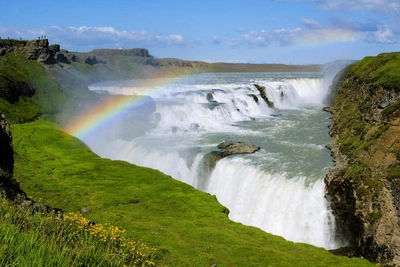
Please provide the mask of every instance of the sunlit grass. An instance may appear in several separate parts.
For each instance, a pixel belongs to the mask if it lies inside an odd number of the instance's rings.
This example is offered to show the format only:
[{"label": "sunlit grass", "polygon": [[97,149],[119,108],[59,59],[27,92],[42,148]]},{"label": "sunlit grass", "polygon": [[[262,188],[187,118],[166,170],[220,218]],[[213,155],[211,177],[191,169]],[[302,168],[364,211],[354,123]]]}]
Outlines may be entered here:
[{"label": "sunlit grass", "polygon": [[[64,210],[67,218],[77,222],[85,233],[96,232],[96,227],[84,230],[89,220],[105,226],[109,224],[117,225],[126,231],[124,236],[132,240],[138,240],[156,249],[154,257],[148,260],[160,266],[210,266],[214,264],[218,266],[371,266],[366,260],[334,256],[324,249],[305,244],[297,244],[264,232],[259,229],[232,222],[227,216],[225,207],[218,203],[215,197],[199,191],[188,185],[175,180],[159,171],[136,166],[125,162],[99,158],[79,140],[56,129],[54,125],[39,120],[32,123],[12,126],[15,154],[15,177],[27,193],[35,199],[41,198],[44,203]],[[83,218],[72,215],[87,205],[91,210]],[[122,246],[112,238],[99,234],[96,238],[113,242],[118,247]],[[122,233],[112,227],[108,229],[117,233]]]},{"label": "sunlit grass", "polygon": [[356,76],[361,81],[368,82],[372,83],[375,87],[383,86],[387,89],[391,89],[400,90],[400,76],[398,72],[400,68],[400,53],[382,53],[375,57],[365,57],[352,68],[349,73]]},{"label": "sunlit grass", "polygon": [[78,213],[70,213],[66,214],[56,213],[45,214],[41,213],[32,214],[29,210],[25,210],[12,205],[0,197],[0,266],[125,266],[155,266],[153,259],[156,254],[156,250],[148,247],[139,241],[135,241],[125,237],[125,231],[115,226],[99,224],[92,222]]}]

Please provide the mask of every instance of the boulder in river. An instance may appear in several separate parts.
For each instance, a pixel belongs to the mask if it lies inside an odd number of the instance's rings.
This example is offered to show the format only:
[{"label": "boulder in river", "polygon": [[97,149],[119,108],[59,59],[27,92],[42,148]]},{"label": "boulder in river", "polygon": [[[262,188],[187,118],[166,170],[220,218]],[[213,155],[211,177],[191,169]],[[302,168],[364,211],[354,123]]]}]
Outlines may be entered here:
[{"label": "boulder in river", "polygon": [[221,143],[217,147],[223,151],[219,152],[221,153],[222,157],[223,158],[230,155],[237,154],[246,154],[253,153],[259,150],[261,148],[250,143],[242,142],[226,141]]},{"label": "boulder in river", "polygon": [[203,159],[203,163],[205,175],[207,177],[215,167],[217,162],[221,159],[231,155],[238,154],[248,154],[253,153],[259,150],[261,148],[250,143],[242,142],[229,141],[225,141],[216,146],[222,151],[213,151],[205,155]]},{"label": "boulder in river", "polygon": [[254,84],[254,85],[258,91],[259,91],[261,96],[270,108],[274,108],[275,106],[273,102],[269,100],[267,96],[266,95],[266,88],[263,86],[259,86],[258,84]]}]

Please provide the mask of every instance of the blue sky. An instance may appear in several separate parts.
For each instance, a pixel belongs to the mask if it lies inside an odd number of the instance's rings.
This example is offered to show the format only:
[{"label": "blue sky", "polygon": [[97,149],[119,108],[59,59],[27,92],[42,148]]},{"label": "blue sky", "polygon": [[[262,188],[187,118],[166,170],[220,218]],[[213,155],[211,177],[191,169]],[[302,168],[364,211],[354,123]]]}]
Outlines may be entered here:
[{"label": "blue sky", "polygon": [[87,52],[96,48],[147,48],[154,57],[161,58],[171,57],[183,59],[217,62],[271,63],[297,64],[324,63],[339,59],[360,59],[366,56],[373,56],[383,52],[400,51],[400,0],[243,0],[238,1],[212,0],[191,1],[177,0],[119,0],[112,1],[94,0],[50,1],[0,0],[1,7],[0,24],[0,38],[33,39],[46,35],[51,44],[60,44],[62,49],[80,52]]}]

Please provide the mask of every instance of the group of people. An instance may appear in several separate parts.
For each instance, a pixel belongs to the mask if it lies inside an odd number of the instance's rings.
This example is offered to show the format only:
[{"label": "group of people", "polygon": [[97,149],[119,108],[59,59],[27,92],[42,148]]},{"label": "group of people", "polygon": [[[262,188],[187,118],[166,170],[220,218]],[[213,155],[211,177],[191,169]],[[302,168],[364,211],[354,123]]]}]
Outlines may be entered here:
[{"label": "group of people", "polygon": [[[43,36],[39,36],[38,39],[40,40],[43,39],[41,40],[46,39],[46,36],[45,35]],[[2,39],[0,36],[0,41]],[[7,39],[10,39],[8,36]],[[19,39],[22,40],[22,38]]]}]

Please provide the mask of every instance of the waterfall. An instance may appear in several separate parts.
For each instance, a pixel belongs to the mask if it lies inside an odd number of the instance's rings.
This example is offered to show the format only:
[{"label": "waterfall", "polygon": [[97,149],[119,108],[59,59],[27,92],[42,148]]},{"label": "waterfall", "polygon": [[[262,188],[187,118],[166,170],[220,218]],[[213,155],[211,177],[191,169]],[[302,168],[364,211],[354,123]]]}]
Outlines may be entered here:
[{"label": "waterfall", "polygon": [[[147,91],[155,101],[158,119],[158,124],[145,134],[138,135],[132,134],[132,138],[126,138],[130,133],[124,133],[124,138],[105,139],[103,134],[99,133],[85,141],[95,153],[107,158],[125,160],[132,163],[157,169],[179,180],[216,196],[218,200],[230,210],[230,218],[241,223],[258,227],[266,231],[296,242],[303,242],[330,249],[341,246],[334,238],[335,232],[334,220],[325,196],[324,177],[332,163],[329,152],[324,145],[329,142],[327,127],[330,115],[320,111],[329,88],[321,73],[292,74],[278,73],[260,73],[228,74],[208,73],[183,78],[175,83],[156,86]],[[211,173],[204,173],[202,159],[207,153],[217,150],[217,143],[229,140],[250,142],[262,148],[254,154],[230,156],[218,161]],[[274,103],[275,108],[271,108],[261,97],[254,84],[265,86],[267,98]],[[118,93],[118,86],[106,85],[110,93]],[[98,86],[91,86],[92,90],[105,91]],[[122,89],[135,93],[136,87]],[[123,125],[118,131],[125,132]]]}]

